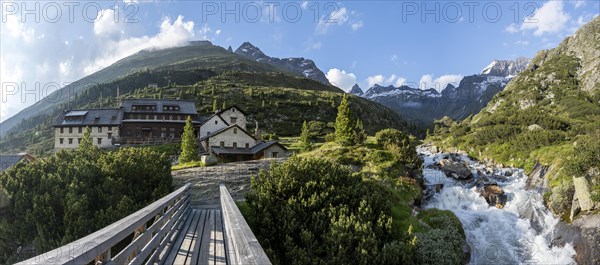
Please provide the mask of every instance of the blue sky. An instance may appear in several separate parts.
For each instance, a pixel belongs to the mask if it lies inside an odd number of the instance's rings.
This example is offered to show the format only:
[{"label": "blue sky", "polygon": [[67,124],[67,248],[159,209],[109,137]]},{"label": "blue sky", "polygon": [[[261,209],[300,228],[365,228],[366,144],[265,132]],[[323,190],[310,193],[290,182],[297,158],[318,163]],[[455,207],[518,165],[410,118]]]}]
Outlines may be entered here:
[{"label": "blue sky", "polygon": [[[350,1],[336,2],[242,1],[126,1],[83,2],[69,6],[62,2],[18,2],[2,1],[2,18],[0,46],[2,97],[0,103],[0,121],[43,98],[54,86],[48,84],[66,84],[109,65],[119,59],[146,48],[155,49],[183,45],[191,40],[207,39],[220,46],[237,48],[242,42],[249,41],[273,57],[303,57],[313,59],[333,83],[346,90],[356,82],[365,90],[373,84],[394,85],[406,84],[425,87],[444,87],[447,82],[458,82],[463,76],[477,73],[495,59],[512,59],[522,56],[533,57],[538,50],[555,47],[564,38],[598,14],[600,9],[598,1],[500,1],[496,2],[408,1]],[[34,10],[26,14],[23,9]]]}]

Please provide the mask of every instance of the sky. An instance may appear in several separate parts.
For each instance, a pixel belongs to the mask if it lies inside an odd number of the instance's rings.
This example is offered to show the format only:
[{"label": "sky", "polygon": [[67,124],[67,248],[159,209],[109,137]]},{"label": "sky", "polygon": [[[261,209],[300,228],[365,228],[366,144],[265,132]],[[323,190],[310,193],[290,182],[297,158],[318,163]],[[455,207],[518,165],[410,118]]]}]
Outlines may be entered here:
[{"label": "sky", "polygon": [[59,88],[105,67],[142,49],[160,49],[185,45],[191,40],[208,40],[219,46],[236,48],[248,40],[268,55],[276,57],[303,57],[312,59],[325,74],[331,83],[347,91],[357,82],[364,91],[375,84],[398,86],[404,84],[415,87],[440,89],[449,83],[458,83],[464,76],[478,73],[495,59],[513,59],[523,56],[532,58],[538,50],[553,48],[600,12],[599,1],[425,1],[248,1],[155,1],[145,0],[65,2],[41,1],[2,1],[0,36],[0,81],[2,88],[0,102],[0,122]]}]

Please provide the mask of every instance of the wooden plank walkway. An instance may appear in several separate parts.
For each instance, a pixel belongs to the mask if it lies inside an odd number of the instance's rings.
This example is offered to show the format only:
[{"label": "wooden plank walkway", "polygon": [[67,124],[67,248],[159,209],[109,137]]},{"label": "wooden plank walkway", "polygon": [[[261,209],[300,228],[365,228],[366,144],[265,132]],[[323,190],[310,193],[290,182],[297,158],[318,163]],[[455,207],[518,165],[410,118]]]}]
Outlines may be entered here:
[{"label": "wooden plank walkway", "polygon": [[222,217],[219,209],[190,209],[185,222],[183,222],[176,239],[168,252],[161,259],[160,264],[192,265],[197,264],[203,265],[207,264],[214,265],[224,265],[229,263],[226,256]]}]

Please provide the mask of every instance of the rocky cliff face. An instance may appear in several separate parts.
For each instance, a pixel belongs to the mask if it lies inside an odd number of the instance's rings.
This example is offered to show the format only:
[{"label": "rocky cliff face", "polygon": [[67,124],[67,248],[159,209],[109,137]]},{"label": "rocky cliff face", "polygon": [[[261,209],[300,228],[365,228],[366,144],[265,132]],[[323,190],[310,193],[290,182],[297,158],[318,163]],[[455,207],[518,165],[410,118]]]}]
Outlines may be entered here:
[{"label": "rocky cliff face", "polygon": [[282,59],[268,56],[257,47],[248,42],[244,42],[240,47],[235,50],[235,53],[256,61],[267,63],[280,69],[304,77],[315,80],[328,85],[330,84],[324,73],[320,70],[312,60],[300,57],[298,58],[284,58]]},{"label": "rocky cliff face", "polygon": [[363,90],[357,85],[359,84],[355,84],[348,93],[354,95],[360,96],[364,94]]},{"label": "rocky cliff face", "polygon": [[495,60],[489,65],[481,71],[481,75],[501,76],[503,77],[512,76],[516,75],[525,69],[530,61],[530,58],[521,57],[514,60]]}]

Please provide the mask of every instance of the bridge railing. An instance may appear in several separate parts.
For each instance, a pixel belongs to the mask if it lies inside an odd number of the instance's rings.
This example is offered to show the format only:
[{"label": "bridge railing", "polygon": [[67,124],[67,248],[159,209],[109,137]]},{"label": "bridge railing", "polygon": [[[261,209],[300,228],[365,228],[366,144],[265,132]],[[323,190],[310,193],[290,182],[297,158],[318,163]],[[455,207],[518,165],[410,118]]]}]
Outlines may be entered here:
[{"label": "bridge railing", "polygon": [[227,254],[227,258],[230,264],[243,264],[270,265],[271,263],[255,236],[248,225],[227,189],[222,183],[220,186],[220,196],[221,208],[223,220]]},{"label": "bridge railing", "polygon": [[[173,236],[179,225],[186,216],[190,202],[190,192],[191,184],[189,183],[142,209],[98,231],[71,243],[25,261],[18,263],[23,265],[46,264],[139,264],[145,261],[158,261],[161,254]],[[127,244],[123,249],[117,249],[117,254],[112,256],[111,249],[115,250],[117,244],[122,245]],[[128,245],[126,240],[131,241]]]}]

